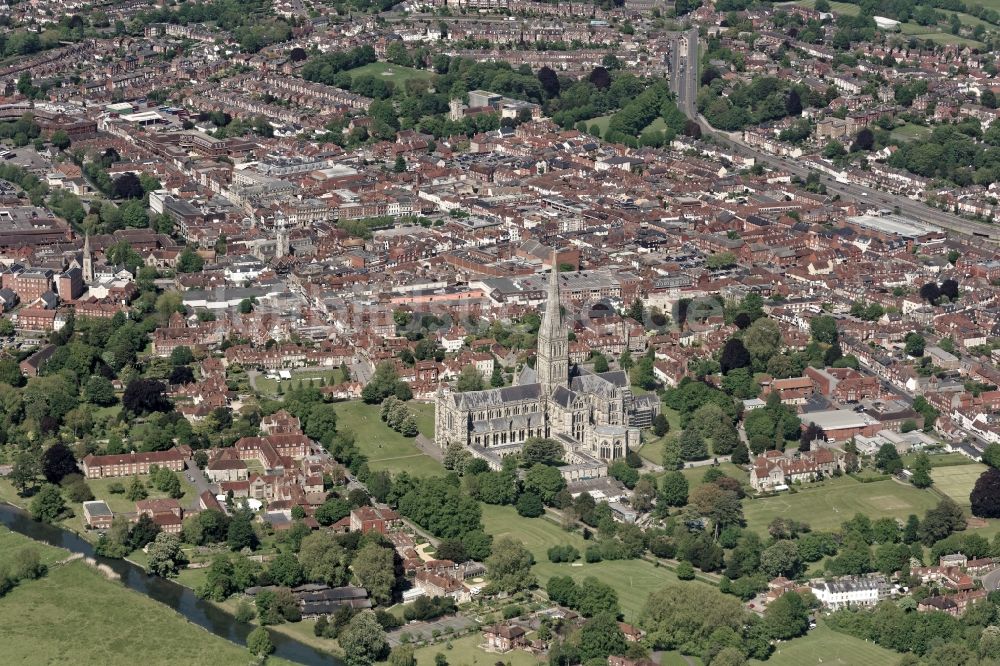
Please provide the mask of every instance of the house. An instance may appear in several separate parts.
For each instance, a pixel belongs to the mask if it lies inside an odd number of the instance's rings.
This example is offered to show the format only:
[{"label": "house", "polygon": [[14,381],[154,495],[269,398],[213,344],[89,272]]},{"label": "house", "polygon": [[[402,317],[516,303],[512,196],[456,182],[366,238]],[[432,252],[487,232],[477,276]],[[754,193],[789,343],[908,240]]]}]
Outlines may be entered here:
[{"label": "house", "polygon": [[925,612],[938,611],[947,613],[955,617],[961,616],[973,604],[986,599],[987,591],[983,589],[961,591],[954,594],[928,597],[919,602],[917,608],[918,612]]},{"label": "house", "polygon": [[833,611],[845,608],[864,606],[873,606],[890,595],[890,586],[886,578],[881,575],[873,575],[853,577],[843,577],[829,581],[823,580],[810,581],[810,590],[825,608]]},{"label": "house", "polygon": [[641,629],[630,624],[622,622],[618,622],[618,625],[628,642],[638,642],[644,638],[645,634]]},{"label": "house", "polygon": [[414,580],[414,586],[430,597],[438,597],[442,596],[452,598],[458,603],[464,603],[471,600],[471,595],[460,579],[445,574],[441,574],[430,571],[417,571]]},{"label": "house", "polygon": [[359,531],[365,534],[374,531],[384,534],[399,525],[401,520],[399,514],[387,507],[367,506],[362,506],[351,511],[349,529],[352,533]]},{"label": "house", "polygon": [[499,624],[487,628],[484,632],[485,643],[484,649],[489,652],[498,652],[503,653],[528,644],[525,637],[526,633],[525,629],[517,625]]},{"label": "house", "polygon": [[103,501],[87,501],[83,503],[84,520],[87,527],[93,529],[104,530],[110,528],[114,517],[113,513],[107,504]]},{"label": "house", "polygon": [[774,450],[767,451],[756,457],[750,471],[750,482],[753,489],[759,492],[766,492],[783,488],[792,483],[812,481],[845,469],[845,455],[823,448],[813,451],[804,452],[797,458],[793,458]]},{"label": "house", "polygon": [[240,459],[224,458],[221,457],[207,464],[205,471],[206,475],[212,482],[217,483],[224,481],[243,481],[249,479],[249,471],[246,462]]},{"label": "house", "polygon": [[608,657],[608,666],[657,666],[655,662],[648,659],[633,659],[623,656],[618,656],[612,655]]},{"label": "house", "polygon": [[152,499],[140,500],[136,502],[136,512],[138,516],[148,515],[163,532],[177,534],[181,532],[184,513],[180,504],[176,499],[168,498]]}]

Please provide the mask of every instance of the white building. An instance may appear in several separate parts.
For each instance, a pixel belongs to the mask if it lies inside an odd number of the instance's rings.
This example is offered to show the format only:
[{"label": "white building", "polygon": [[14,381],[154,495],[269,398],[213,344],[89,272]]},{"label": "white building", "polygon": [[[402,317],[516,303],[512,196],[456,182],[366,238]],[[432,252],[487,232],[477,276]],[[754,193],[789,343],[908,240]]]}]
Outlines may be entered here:
[{"label": "white building", "polygon": [[836,610],[849,607],[872,606],[889,596],[891,588],[884,575],[876,575],[856,577],[844,577],[833,580],[815,580],[810,582],[811,593],[822,603],[823,607],[829,610]]}]

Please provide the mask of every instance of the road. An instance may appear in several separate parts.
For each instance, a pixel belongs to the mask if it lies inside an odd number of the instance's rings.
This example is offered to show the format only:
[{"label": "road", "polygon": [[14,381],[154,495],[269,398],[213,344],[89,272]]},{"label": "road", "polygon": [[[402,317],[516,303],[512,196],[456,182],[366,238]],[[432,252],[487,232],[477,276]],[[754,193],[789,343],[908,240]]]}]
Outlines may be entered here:
[{"label": "road", "polygon": [[351,370],[352,374],[359,383],[364,384],[368,383],[373,373],[373,370],[370,364],[366,361],[358,357],[353,357],[351,364]]},{"label": "road", "polygon": [[[696,100],[698,89],[698,32],[693,28],[683,35],[687,38],[687,47],[682,55],[680,47],[681,37],[674,42],[671,87],[677,98],[678,107],[701,126],[703,136],[712,136],[718,143],[730,147],[738,154],[749,156],[773,168],[783,170],[804,179],[810,174],[810,167],[793,159],[764,152],[745,143],[739,134],[723,132],[712,127],[704,117],[697,113]],[[1000,242],[1000,228],[963,219],[957,216],[903,196],[876,190],[852,183],[841,183],[822,173],[821,177],[828,193],[873,208],[898,209],[900,214],[963,234]]]}]

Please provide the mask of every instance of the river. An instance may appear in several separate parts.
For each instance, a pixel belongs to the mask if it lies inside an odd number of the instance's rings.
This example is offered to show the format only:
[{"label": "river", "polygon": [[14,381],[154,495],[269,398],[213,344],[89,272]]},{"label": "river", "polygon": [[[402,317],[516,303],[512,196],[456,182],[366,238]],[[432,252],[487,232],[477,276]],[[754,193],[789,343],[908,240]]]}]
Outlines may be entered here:
[{"label": "river", "polygon": [[[247,636],[254,626],[238,622],[233,616],[211,603],[197,597],[192,590],[167,579],[147,574],[142,568],[125,560],[109,559],[96,555],[92,545],[73,532],[35,521],[21,509],[5,503],[0,503],[0,523],[12,530],[35,540],[92,558],[116,571],[125,586],[175,610],[193,623],[228,641],[245,646]],[[275,656],[309,666],[342,666],[342,662],[332,655],[276,632],[270,632],[271,640],[275,647]]]}]

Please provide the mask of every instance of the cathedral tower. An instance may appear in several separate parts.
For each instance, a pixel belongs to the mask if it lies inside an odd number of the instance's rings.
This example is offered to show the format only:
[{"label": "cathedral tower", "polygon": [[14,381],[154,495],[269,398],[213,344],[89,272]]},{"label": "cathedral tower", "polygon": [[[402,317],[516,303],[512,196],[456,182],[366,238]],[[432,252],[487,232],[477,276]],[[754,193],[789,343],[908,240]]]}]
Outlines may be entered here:
[{"label": "cathedral tower", "polygon": [[568,341],[568,334],[560,304],[557,252],[553,248],[552,261],[552,269],[550,274],[546,305],[538,335],[538,344],[535,369],[544,394],[549,394],[558,386],[567,384],[569,376]]},{"label": "cathedral tower", "polygon": [[85,241],[82,255],[82,275],[84,283],[88,285],[92,284],[94,280],[93,260],[89,240],[89,234],[85,234]]}]

